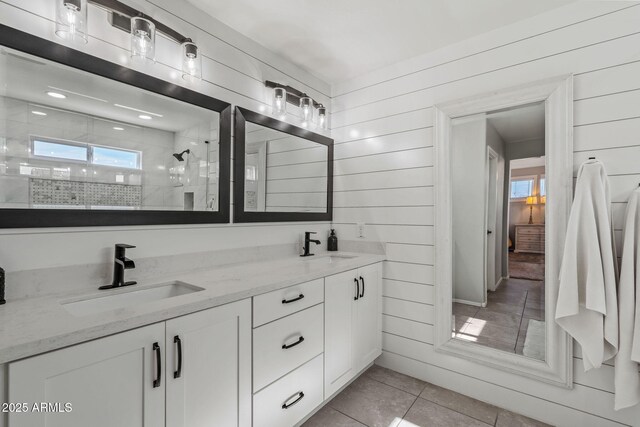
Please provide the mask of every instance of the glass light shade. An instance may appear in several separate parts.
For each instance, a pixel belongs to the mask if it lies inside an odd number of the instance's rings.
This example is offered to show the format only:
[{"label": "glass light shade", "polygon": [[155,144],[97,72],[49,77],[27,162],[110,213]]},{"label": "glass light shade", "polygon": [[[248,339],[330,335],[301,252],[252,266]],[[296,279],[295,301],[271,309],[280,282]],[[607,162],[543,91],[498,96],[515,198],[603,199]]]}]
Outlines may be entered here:
[{"label": "glass light shade", "polygon": [[530,196],[526,198],[526,205],[534,205],[538,204],[538,197],[536,196]]},{"label": "glass light shade", "polygon": [[300,98],[300,107],[302,115],[302,125],[307,126],[312,123],[313,117],[313,112],[314,108],[313,105],[313,101],[310,97],[304,96]]},{"label": "glass light shade", "polygon": [[272,107],[272,115],[284,119],[286,116],[287,93],[285,89],[277,87],[274,89]]},{"label": "glass light shade", "polygon": [[83,44],[88,43],[87,24],[87,0],[56,0],[56,28],[55,32],[57,36],[68,41]]},{"label": "glass light shade", "polygon": [[200,79],[202,75],[202,64],[200,52],[196,44],[190,41],[187,41],[181,44],[182,56],[182,69],[183,73],[182,77],[186,80],[196,79]]},{"label": "glass light shade", "polygon": [[155,24],[149,20],[141,17],[133,17],[131,20],[131,58],[138,59],[155,61],[155,41],[156,35]]},{"label": "glass light shade", "polygon": [[317,124],[319,129],[326,130],[328,127],[328,120],[326,107],[322,106],[321,104],[318,108],[318,113]]}]

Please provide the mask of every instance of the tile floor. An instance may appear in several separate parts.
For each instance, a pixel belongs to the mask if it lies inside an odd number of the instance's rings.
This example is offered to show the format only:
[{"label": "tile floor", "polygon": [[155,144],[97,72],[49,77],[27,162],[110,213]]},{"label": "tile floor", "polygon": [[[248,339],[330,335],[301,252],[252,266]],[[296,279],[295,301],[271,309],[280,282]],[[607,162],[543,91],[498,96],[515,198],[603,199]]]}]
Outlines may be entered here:
[{"label": "tile floor", "polygon": [[540,427],[548,425],[411,377],[374,365],[329,402],[324,407],[305,423],[302,427],[425,427],[429,426],[444,427]]},{"label": "tile floor", "polygon": [[544,297],[544,282],[524,279],[517,279],[511,278],[502,283],[496,292],[488,292],[487,301],[487,307],[483,308],[454,302],[453,312],[455,319],[455,336],[460,339],[470,340],[489,347],[522,355],[530,319],[541,321],[545,320]]}]

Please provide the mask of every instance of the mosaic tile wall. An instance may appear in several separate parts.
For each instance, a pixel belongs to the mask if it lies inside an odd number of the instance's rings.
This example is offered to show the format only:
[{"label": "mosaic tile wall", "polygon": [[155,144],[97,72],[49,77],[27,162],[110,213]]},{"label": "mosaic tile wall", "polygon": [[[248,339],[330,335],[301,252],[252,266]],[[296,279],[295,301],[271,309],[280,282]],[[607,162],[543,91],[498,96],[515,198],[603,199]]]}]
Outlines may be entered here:
[{"label": "mosaic tile wall", "polygon": [[140,207],[142,203],[142,186],[138,185],[114,184],[99,183],[76,181],[68,181],[33,178],[30,181],[30,205],[58,205],[81,206],[115,206]]}]

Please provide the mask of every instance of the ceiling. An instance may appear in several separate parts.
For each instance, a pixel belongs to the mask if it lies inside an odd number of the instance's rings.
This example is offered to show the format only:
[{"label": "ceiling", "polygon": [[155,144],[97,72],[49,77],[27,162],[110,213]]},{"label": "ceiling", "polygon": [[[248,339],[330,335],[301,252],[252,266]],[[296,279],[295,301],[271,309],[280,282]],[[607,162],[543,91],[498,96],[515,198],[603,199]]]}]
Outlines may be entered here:
[{"label": "ceiling", "polygon": [[507,109],[495,112],[488,113],[486,117],[489,124],[493,126],[505,143],[514,143],[535,140],[543,140],[545,136],[545,105],[543,102],[534,104]]},{"label": "ceiling", "polygon": [[384,66],[428,52],[573,2],[575,0],[545,0],[525,1],[503,0],[405,0],[398,1],[380,0],[271,0],[267,1],[245,0],[187,0],[194,5],[218,20],[313,74],[330,83],[346,80]]},{"label": "ceiling", "polygon": [[[151,128],[174,132],[190,128],[204,122],[215,122],[218,113],[140,89],[96,75],[54,63],[50,61],[6,48],[0,48],[0,96],[4,96],[30,102],[33,110],[46,113],[48,108],[75,112],[114,122],[115,126],[130,125]],[[49,91],[60,93],[67,97],[63,99],[57,99],[47,95]],[[143,112],[147,112],[152,115],[152,120],[145,120],[138,117]],[[19,114],[16,110],[7,114]],[[35,121],[36,116],[29,116]]]}]

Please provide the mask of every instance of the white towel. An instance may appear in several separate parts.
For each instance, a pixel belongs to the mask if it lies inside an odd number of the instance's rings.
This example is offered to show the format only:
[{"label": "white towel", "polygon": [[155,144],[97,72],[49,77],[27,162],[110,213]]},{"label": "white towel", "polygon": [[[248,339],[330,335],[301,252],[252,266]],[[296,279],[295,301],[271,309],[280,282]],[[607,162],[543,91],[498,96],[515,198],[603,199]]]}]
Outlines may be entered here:
[{"label": "white towel", "polygon": [[585,371],[600,367],[603,362],[615,356],[618,346],[618,320],[616,287],[617,271],[608,180],[603,164],[596,160],[589,160],[580,167],[577,180],[575,194],[568,225],[560,276],[557,306],[555,316],[556,322],[576,340],[582,348],[583,363]]},{"label": "white towel", "polygon": [[640,287],[640,235],[640,189],[636,189],[632,194],[628,202],[625,218],[623,238],[623,247],[619,286],[618,290],[620,325],[619,351],[615,360],[615,409],[619,410],[640,403],[640,375],[638,371],[640,359]]}]

